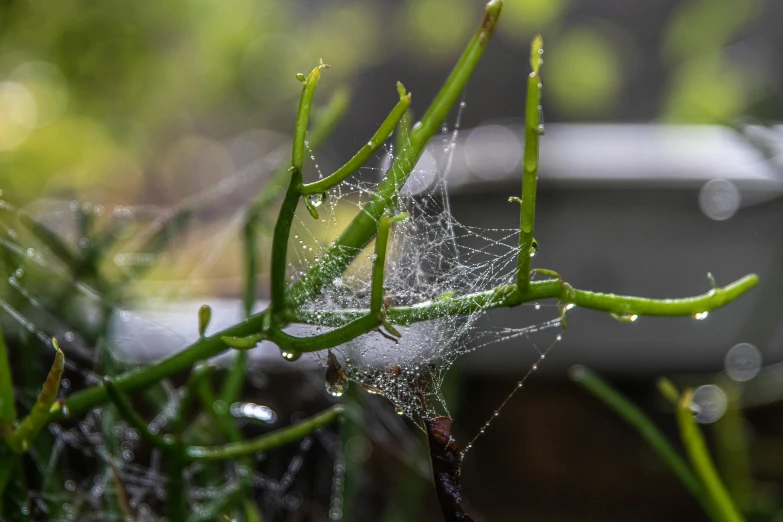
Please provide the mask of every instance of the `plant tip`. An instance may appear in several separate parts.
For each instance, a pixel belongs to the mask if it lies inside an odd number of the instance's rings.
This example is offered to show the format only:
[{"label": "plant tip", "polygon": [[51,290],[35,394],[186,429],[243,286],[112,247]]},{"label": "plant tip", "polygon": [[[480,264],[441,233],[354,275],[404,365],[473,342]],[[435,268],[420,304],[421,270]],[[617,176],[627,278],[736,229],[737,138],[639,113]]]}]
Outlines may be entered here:
[{"label": "plant tip", "polygon": [[542,56],[544,51],[543,46],[543,37],[539,34],[534,37],[531,43],[531,48],[530,63],[534,73],[538,73],[541,65],[543,64]]}]

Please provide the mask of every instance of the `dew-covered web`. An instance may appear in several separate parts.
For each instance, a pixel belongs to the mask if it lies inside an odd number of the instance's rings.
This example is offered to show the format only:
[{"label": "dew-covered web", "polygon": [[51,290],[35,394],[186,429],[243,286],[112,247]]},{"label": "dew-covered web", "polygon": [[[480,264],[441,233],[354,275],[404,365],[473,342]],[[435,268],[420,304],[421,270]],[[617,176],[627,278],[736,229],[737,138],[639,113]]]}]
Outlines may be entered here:
[{"label": "dew-covered web", "polygon": [[[392,226],[385,270],[384,307],[407,306],[487,291],[514,281],[518,249],[518,229],[512,228],[481,229],[460,223],[452,215],[447,185],[456,145],[460,119],[466,105],[461,102],[452,130],[444,125],[441,136],[433,140],[402,189],[395,213],[407,212],[411,217]],[[561,326],[560,314],[535,324],[500,328],[481,327],[477,324],[487,311],[478,309],[468,315],[455,315],[399,327],[400,338],[396,340],[386,332],[377,329],[336,349],[337,358],[348,379],[390,400],[398,413],[419,421],[450,413],[442,392],[445,375],[459,357],[504,340],[533,354],[534,361],[528,373],[533,371],[561,336],[558,332],[534,341],[533,334]],[[301,213],[293,240],[292,280],[296,280],[324,256],[332,240],[375,191],[380,174],[389,168],[397,152],[389,144],[384,154],[376,159],[380,166],[362,168],[360,173],[317,199],[320,223]],[[369,309],[372,263],[375,254],[372,243],[360,252],[344,252],[356,258],[344,274],[335,273],[324,290],[304,306],[318,318],[320,325],[308,332],[313,335],[339,325],[340,311]],[[530,322],[530,307],[521,307],[520,322]],[[343,391],[339,385],[331,388],[336,395]],[[320,354],[320,361],[326,365],[326,354]],[[324,176],[315,163],[317,177]]]},{"label": "dew-covered web", "polygon": [[[7,281],[0,294],[5,333],[28,345],[39,343],[49,347],[56,336],[66,355],[66,373],[60,395],[100,383],[109,358],[121,368],[129,367],[117,347],[150,329],[182,336],[140,312],[147,304],[193,296],[194,289],[209,273],[229,244],[238,239],[248,201],[285,160],[287,144],[229,176],[211,184],[171,206],[130,204],[122,201],[89,202],[66,199],[43,199],[21,209],[0,198],[0,268]],[[401,191],[396,211],[409,213],[409,218],[392,226],[385,272],[385,307],[403,306],[487,291],[512,282],[517,261],[517,228],[480,229],[458,222],[451,213],[447,182],[465,102],[461,103],[453,128],[444,127],[441,136],[434,139]],[[458,358],[501,341],[512,341],[514,348],[534,358],[509,399],[559,339],[560,315],[553,311],[548,320],[534,319],[538,304],[518,308],[521,325],[499,328],[480,325],[485,310],[396,327],[401,335],[396,341],[386,332],[371,332],[334,350],[348,378],[367,390],[388,398],[399,412],[417,422],[450,412],[442,391],[445,375]],[[105,408],[95,408],[86,415],[48,426],[54,442],[51,453],[30,452],[40,471],[52,481],[28,492],[27,508],[50,520],[106,520],[108,499],[116,498],[140,520],[156,520],[164,502],[167,475],[159,452],[146,446],[135,430]],[[324,201],[315,200],[321,217],[317,220],[299,211],[289,250],[292,282],[321,259],[332,241],[371,197],[398,152],[388,143],[366,168],[330,191]],[[333,490],[330,494],[330,518],[339,520],[344,462],[339,437],[327,429],[303,439],[284,467],[270,475],[251,469],[253,488],[276,509],[297,510],[302,504],[301,494],[292,487],[308,453],[318,445],[333,462]],[[345,272],[334,273],[325,289],[306,303],[304,309],[322,316],[296,334],[312,335],[336,326],[340,311],[369,308],[373,244],[358,252],[344,252],[355,259]],[[33,217],[79,257],[108,238],[112,246],[100,264],[108,280],[133,288],[128,296],[74,270],[73,259],[37,238],[19,215]],[[204,483],[202,464],[191,464],[186,471],[187,497],[194,512],[237,489],[239,469],[230,463],[225,465],[220,482]],[[153,428],[166,432],[181,395],[180,383],[162,382],[163,398],[143,412]],[[183,243],[206,223],[220,223],[196,257],[182,260]],[[174,283],[143,284],[150,271],[173,266],[170,272],[188,274]],[[38,392],[38,384],[17,385],[17,393],[28,407]],[[141,330],[109,328],[111,322],[132,323],[144,319]],[[313,153],[312,176],[324,176]],[[57,307],[66,302],[79,313],[69,315]],[[244,411],[244,403],[224,406]],[[325,365],[326,353],[314,355]],[[259,372],[250,372],[251,386]]]}]

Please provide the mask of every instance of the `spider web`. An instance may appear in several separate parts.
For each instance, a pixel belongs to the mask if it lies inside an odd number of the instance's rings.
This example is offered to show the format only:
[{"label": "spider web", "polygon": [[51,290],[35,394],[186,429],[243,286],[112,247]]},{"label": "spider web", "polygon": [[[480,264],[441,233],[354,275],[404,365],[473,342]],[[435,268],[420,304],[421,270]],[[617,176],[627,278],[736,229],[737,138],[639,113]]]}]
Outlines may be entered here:
[{"label": "spider web", "polygon": [[[518,251],[518,229],[481,229],[460,223],[452,217],[448,189],[448,178],[455,152],[462,113],[466,104],[462,101],[453,128],[443,125],[441,136],[433,140],[402,189],[395,213],[407,212],[411,217],[392,226],[385,268],[384,306],[407,306],[450,296],[470,295],[514,282]],[[380,331],[371,332],[334,350],[347,377],[372,393],[383,395],[393,403],[397,412],[418,422],[442,415],[451,416],[442,389],[446,373],[460,357],[501,341],[518,340],[517,344],[530,350],[534,357],[528,376],[562,336],[555,333],[537,344],[533,335],[561,326],[560,314],[532,325],[497,328],[478,327],[477,322],[487,314],[485,309],[467,315],[449,316],[397,328],[402,337],[396,341]],[[329,191],[319,208],[320,224],[301,212],[296,223],[292,247],[291,281],[295,281],[326,254],[327,246],[345,225],[346,215],[354,215],[374,193],[379,175],[387,171],[397,153],[390,144],[377,159],[379,166],[362,168],[359,174]],[[344,274],[334,274],[330,285],[307,302],[305,308],[313,312],[369,309],[374,242],[358,252],[344,252],[356,257]],[[309,331],[312,336],[340,325],[323,318],[320,326]],[[315,168],[318,178],[324,177],[316,162]],[[316,355],[326,366],[326,354]],[[332,388],[341,395],[342,389]]]}]

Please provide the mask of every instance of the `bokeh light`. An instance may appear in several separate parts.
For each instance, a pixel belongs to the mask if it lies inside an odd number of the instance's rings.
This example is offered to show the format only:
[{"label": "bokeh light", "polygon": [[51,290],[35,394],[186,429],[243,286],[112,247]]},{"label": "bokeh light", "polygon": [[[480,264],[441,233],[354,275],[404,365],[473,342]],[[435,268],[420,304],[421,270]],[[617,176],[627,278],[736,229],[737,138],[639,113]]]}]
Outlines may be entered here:
[{"label": "bokeh light", "polygon": [[711,384],[699,386],[693,393],[691,407],[694,412],[697,422],[702,423],[712,423],[718,421],[726,412],[728,401],[726,394],[719,386]]},{"label": "bokeh light", "polygon": [[755,346],[749,343],[741,343],[732,347],[727,353],[725,359],[725,369],[726,373],[732,380],[740,382],[748,381],[756,377],[762,369],[762,355],[759,349]]}]

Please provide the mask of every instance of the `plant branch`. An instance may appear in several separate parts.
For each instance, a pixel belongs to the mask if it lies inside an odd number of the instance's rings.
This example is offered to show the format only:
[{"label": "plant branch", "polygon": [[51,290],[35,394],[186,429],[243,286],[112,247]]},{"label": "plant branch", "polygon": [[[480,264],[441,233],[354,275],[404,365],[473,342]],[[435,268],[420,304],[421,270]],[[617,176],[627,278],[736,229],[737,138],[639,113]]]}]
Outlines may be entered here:
[{"label": "plant branch", "polygon": [[[410,306],[391,307],[386,312],[387,319],[395,324],[404,325],[456,315],[465,315],[502,307],[510,307],[533,301],[554,298],[580,307],[622,315],[655,316],[691,316],[716,309],[736,299],[758,284],[758,277],[753,273],[721,288],[715,288],[702,295],[676,299],[654,299],[578,290],[559,280],[533,281],[526,292],[520,292],[515,285],[505,285],[486,291],[457,296],[444,296]],[[367,310],[313,311],[297,310],[290,315],[289,320],[310,324],[335,325],[350,321],[367,313]]]},{"label": "plant branch", "polygon": [[287,254],[290,231],[300,196],[300,188],[302,184],[302,169],[307,128],[312,101],[322,68],[329,67],[319,60],[319,64],[313,69],[304,81],[297,114],[292,149],[291,178],[279,214],[273,233],[271,271],[271,309],[274,316],[284,310],[285,306]]},{"label": "plant branch", "polygon": [[52,365],[38,397],[30,412],[14,431],[5,438],[6,442],[11,449],[18,453],[26,452],[30,444],[47,422],[51,410],[56,401],[65,362],[64,355],[54,338],[52,344],[55,351],[55,359]]},{"label": "plant branch", "polygon": [[187,448],[186,453],[191,460],[198,461],[218,461],[235,459],[244,456],[251,455],[258,452],[271,450],[300,439],[318,428],[334,422],[343,412],[343,406],[336,405],[299,423],[272,432],[250,440],[217,446],[191,446]]},{"label": "plant branch", "polygon": [[409,93],[401,98],[373,136],[346,164],[330,175],[316,182],[303,185],[300,190],[302,195],[307,195],[325,192],[342,182],[359,169],[383,144],[389,137],[405,114],[411,102],[411,94]]},{"label": "plant branch", "polygon": [[4,436],[13,430],[13,423],[16,419],[16,415],[15,400],[13,388],[13,382],[5,339],[2,329],[0,327],[0,436]]},{"label": "plant branch", "polygon": [[520,222],[519,245],[517,275],[517,285],[523,293],[530,285],[530,259],[533,252],[533,238],[536,203],[536,192],[538,177],[539,151],[539,137],[542,131],[542,124],[540,120],[541,102],[541,90],[542,86],[539,70],[542,62],[543,44],[542,38],[539,34],[534,39],[531,45],[531,53],[530,60],[532,71],[528,77],[527,96],[525,119],[525,148],[523,166],[523,173],[522,196],[520,203]]},{"label": "plant branch", "polygon": [[716,508],[721,520],[727,522],[742,522],[744,519],[734,504],[719,475],[712,461],[703,436],[697,424],[691,409],[692,397],[692,390],[686,390],[680,399],[677,409],[677,419],[680,429],[682,440],[692,464],[703,483]]}]

